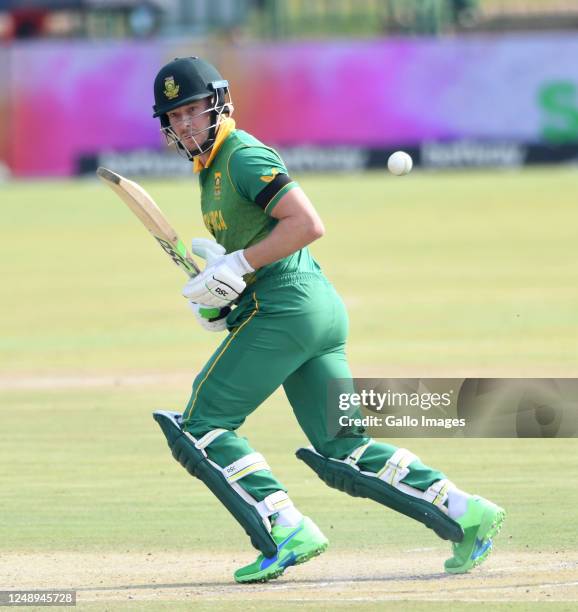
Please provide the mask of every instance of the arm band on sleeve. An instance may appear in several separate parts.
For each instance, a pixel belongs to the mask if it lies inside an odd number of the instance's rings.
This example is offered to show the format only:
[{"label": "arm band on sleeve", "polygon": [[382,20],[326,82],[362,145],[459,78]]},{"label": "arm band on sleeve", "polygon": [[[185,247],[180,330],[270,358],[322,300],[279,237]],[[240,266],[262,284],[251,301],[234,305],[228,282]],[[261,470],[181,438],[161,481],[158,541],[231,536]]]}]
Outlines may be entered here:
[{"label": "arm band on sleeve", "polygon": [[256,204],[264,210],[277,194],[287,185],[294,181],[287,174],[277,174],[275,178],[256,196],[255,201]]}]

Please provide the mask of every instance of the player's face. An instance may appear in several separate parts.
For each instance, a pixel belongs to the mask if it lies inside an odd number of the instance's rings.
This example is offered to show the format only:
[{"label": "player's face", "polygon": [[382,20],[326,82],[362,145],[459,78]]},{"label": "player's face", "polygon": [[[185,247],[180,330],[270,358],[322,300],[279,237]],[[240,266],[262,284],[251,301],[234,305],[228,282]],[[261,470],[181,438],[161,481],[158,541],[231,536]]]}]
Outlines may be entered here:
[{"label": "player's face", "polygon": [[171,127],[183,145],[188,149],[192,151],[196,150],[204,144],[208,136],[211,119],[211,113],[207,110],[210,106],[210,98],[205,98],[177,108],[170,111],[167,114]]}]

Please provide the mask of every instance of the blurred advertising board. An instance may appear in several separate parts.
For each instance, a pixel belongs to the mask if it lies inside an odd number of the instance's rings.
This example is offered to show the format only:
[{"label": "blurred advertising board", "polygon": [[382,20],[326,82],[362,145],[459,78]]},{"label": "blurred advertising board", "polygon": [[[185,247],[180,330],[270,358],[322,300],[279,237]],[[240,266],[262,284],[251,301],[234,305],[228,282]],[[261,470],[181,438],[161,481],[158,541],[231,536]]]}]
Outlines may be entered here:
[{"label": "blurred advertising board", "polygon": [[9,74],[0,93],[4,120],[0,126],[0,154],[16,176],[67,176],[90,168],[91,160],[103,155],[163,159],[165,144],[151,115],[153,79],[159,67],[176,56],[199,54],[214,62],[231,84],[237,125],[270,144],[285,149],[299,163],[301,154],[312,169],[323,166],[325,154],[339,167],[339,150],[347,154],[346,166],[370,167],[381,164],[383,155],[400,147],[414,153],[417,162],[429,167],[501,165],[515,166],[533,162],[574,161],[578,153],[578,36],[570,34],[530,35],[357,41],[297,42],[205,47],[185,41],[65,41],[18,43],[2,50],[0,72]]}]

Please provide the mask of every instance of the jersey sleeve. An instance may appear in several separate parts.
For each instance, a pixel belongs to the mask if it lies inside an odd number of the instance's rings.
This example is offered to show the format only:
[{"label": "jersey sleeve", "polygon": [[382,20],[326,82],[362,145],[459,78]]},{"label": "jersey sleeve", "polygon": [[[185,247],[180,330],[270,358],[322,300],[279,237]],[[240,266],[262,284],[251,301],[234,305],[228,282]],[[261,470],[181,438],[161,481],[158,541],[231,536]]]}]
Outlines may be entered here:
[{"label": "jersey sleeve", "polygon": [[286,167],[277,153],[264,147],[251,146],[239,149],[232,154],[229,160],[229,173],[231,181],[238,192],[241,196],[255,203],[270,215],[273,209],[285,193],[296,187],[297,183],[289,177]]}]

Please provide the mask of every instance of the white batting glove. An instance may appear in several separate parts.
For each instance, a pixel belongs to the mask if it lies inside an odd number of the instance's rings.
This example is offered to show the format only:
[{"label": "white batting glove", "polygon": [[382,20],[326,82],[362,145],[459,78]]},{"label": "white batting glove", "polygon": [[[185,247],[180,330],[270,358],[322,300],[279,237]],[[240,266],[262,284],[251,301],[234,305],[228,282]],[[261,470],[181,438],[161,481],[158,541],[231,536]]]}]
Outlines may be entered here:
[{"label": "white batting glove", "polygon": [[191,302],[189,301],[188,303],[196,318],[199,323],[205,330],[213,332],[221,332],[227,330],[226,316],[232,311],[229,307],[221,308],[209,307]]},{"label": "white batting glove", "polygon": [[224,247],[213,240],[204,238],[193,238],[191,245],[192,252],[205,260],[208,267],[227,253]]},{"label": "white batting glove", "polygon": [[241,249],[225,256],[225,249],[210,239],[193,239],[192,246],[193,253],[206,259],[208,265],[202,273],[189,280],[183,289],[182,293],[190,302],[210,307],[224,307],[236,300],[245,288],[246,284],[243,279],[244,275],[254,271],[246,259]]},{"label": "white batting glove", "polygon": [[213,264],[208,266],[202,273],[189,280],[183,289],[182,294],[192,302],[210,306],[224,307],[235,301],[247,286],[243,279],[243,275],[254,271],[245,258],[242,250],[224,256]]}]

